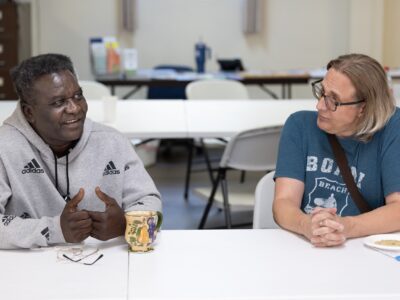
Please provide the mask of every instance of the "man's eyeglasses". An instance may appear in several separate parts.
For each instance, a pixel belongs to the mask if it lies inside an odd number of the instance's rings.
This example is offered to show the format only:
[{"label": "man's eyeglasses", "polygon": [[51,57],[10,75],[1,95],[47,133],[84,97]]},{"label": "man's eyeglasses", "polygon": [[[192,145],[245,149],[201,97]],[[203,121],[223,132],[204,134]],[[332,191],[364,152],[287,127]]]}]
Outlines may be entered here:
[{"label": "man's eyeglasses", "polygon": [[86,265],[93,265],[103,257],[103,254],[99,254],[99,249],[97,248],[83,247],[62,247],[57,250],[57,259],[60,261],[69,261]]},{"label": "man's eyeglasses", "polygon": [[312,91],[314,96],[318,101],[322,98],[324,99],[327,109],[331,111],[336,111],[338,106],[346,106],[358,104],[366,101],[364,100],[358,100],[350,102],[345,102],[345,103],[337,101],[331,96],[327,95],[324,93],[324,89],[322,85],[322,79],[321,79],[314,82],[312,82]]}]

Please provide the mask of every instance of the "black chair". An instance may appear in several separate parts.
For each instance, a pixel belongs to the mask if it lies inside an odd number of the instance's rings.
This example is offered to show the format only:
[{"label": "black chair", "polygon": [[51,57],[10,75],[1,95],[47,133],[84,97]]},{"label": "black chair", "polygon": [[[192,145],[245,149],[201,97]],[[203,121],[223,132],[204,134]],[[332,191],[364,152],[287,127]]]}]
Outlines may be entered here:
[{"label": "black chair", "polygon": [[220,69],[221,71],[228,72],[232,72],[243,71],[245,70],[242,63],[241,59],[237,58],[238,59],[218,59],[217,62],[219,63]]},{"label": "black chair", "polygon": [[[148,89],[147,99],[186,99],[185,89],[186,85],[170,87],[164,86],[150,86]],[[153,68],[156,70],[170,70],[174,71],[178,73],[185,72],[194,72],[193,68],[188,66],[178,65],[160,65]]]}]

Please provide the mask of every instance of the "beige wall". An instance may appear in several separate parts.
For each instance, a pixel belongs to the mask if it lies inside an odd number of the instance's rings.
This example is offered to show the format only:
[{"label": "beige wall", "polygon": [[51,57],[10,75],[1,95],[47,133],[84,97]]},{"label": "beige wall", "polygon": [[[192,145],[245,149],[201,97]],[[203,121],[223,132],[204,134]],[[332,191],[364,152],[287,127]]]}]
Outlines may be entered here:
[{"label": "beige wall", "polygon": [[350,15],[349,38],[349,52],[363,53],[369,55],[382,62],[383,44],[383,27],[384,5],[384,1],[378,0],[352,0],[350,3]]},{"label": "beige wall", "polygon": [[[217,70],[216,58],[240,56],[248,69],[280,70],[298,68],[310,69],[323,67],[329,59],[348,52],[360,52],[368,54],[386,63],[400,65],[396,49],[400,49],[400,38],[396,34],[396,25],[399,21],[400,1],[392,0],[262,0],[262,26],[260,34],[244,35],[241,26],[243,0],[135,0],[135,18],[136,28],[133,34],[121,33],[119,21],[120,0],[31,0],[36,4],[33,31],[35,31],[34,54],[46,52],[61,52],[71,56],[82,79],[91,79],[88,55],[88,38],[92,36],[117,35],[123,45],[136,47],[139,52],[139,67],[150,68],[160,63],[182,64],[194,66],[194,44],[201,37],[212,48],[213,58],[207,65],[207,70]],[[294,97],[311,97],[308,86],[294,88]],[[253,98],[266,97],[258,89],[254,88],[250,91]],[[145,97],[143,92],[136,97]]]},{"label": "beige wall", "polygon": [[69,55],[73,60],[76,68],[82,79],[90,78],[89,49],[88,51],[89,37],[107,35],[116,35],[118,31],[117,6],[118,1],[110,0],[35,0],[36,6],[36,16],[35,14],[37,33],[35,34],[36,42],[34,46],[36,53],[57,52],[63,53]]},{"label": "beige wall", "polygon": [[383,62],[387,65],[393,67],[400,67],[400,36],[399,32],[400,24],[400,1],[396,0],[385,0],[385,4],[384,11],[385,11],[384,18],[384,39]]},{"label": "beige wall", "polygon": [[[242,0],[136,0],[139,13],[137,21],[138,27],[134,35],[134,43],[139,51],[141,67],[148,68],[160,63],[177,63],[194,65],[193,46],[200,36],[213,50],[213,61],[207,64],[208,69],[214,70],[218,69],[215,59],[219,57],[241,57],[246,67],[250,69],[265,69],[314,68],[325,64],[327,59],[347,50],[348,32],[348,0],[323,1],[305,0],[298,1],[288,0],[273,0],[263,1],[263,24],[260,34],[247,35],[243,34],[241,25],[242,11]],[[336,23],[337,19],[341,21]]]}]

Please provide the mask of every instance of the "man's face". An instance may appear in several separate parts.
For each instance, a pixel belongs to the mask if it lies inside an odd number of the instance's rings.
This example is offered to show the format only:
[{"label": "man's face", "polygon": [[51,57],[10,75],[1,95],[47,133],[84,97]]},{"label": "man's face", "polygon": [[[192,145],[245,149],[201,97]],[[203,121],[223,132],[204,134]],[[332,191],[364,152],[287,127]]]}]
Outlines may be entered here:
[{"label": "man's face", "polygon": [[53,149],[68,149],[71,143],[79,139],[82,134],[87,111],[87,104],[85,99],[82,94],[82,91],[75,77],[71,72],[66,70],[56,73],[45,75],[37,79],[33,86],[32,99],[28,99],[28,104],[23,104],[23,111],[28,121],[40,137]]}]

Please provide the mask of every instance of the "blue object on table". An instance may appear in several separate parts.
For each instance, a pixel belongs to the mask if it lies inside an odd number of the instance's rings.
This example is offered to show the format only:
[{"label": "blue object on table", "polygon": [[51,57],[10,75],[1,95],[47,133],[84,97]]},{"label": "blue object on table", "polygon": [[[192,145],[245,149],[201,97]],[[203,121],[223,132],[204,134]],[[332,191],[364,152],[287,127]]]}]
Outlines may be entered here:
[{"label": "blue object on table", "polygon": [[399,253],[395,253],[388,251],[383,250],[373,247],[369,247],[372,249],[384,255],[395,259],[395,260],[400,262],[400,255],[397,254]]},{"label": "blue object on table", "polygon": [[205,66],[206,60],[211,58],[211,50],[204,42],[200,41],[199,42],[195,44],[195,49],[196,65],[196,69],[197,73],[204,73],[205,71]]}]

